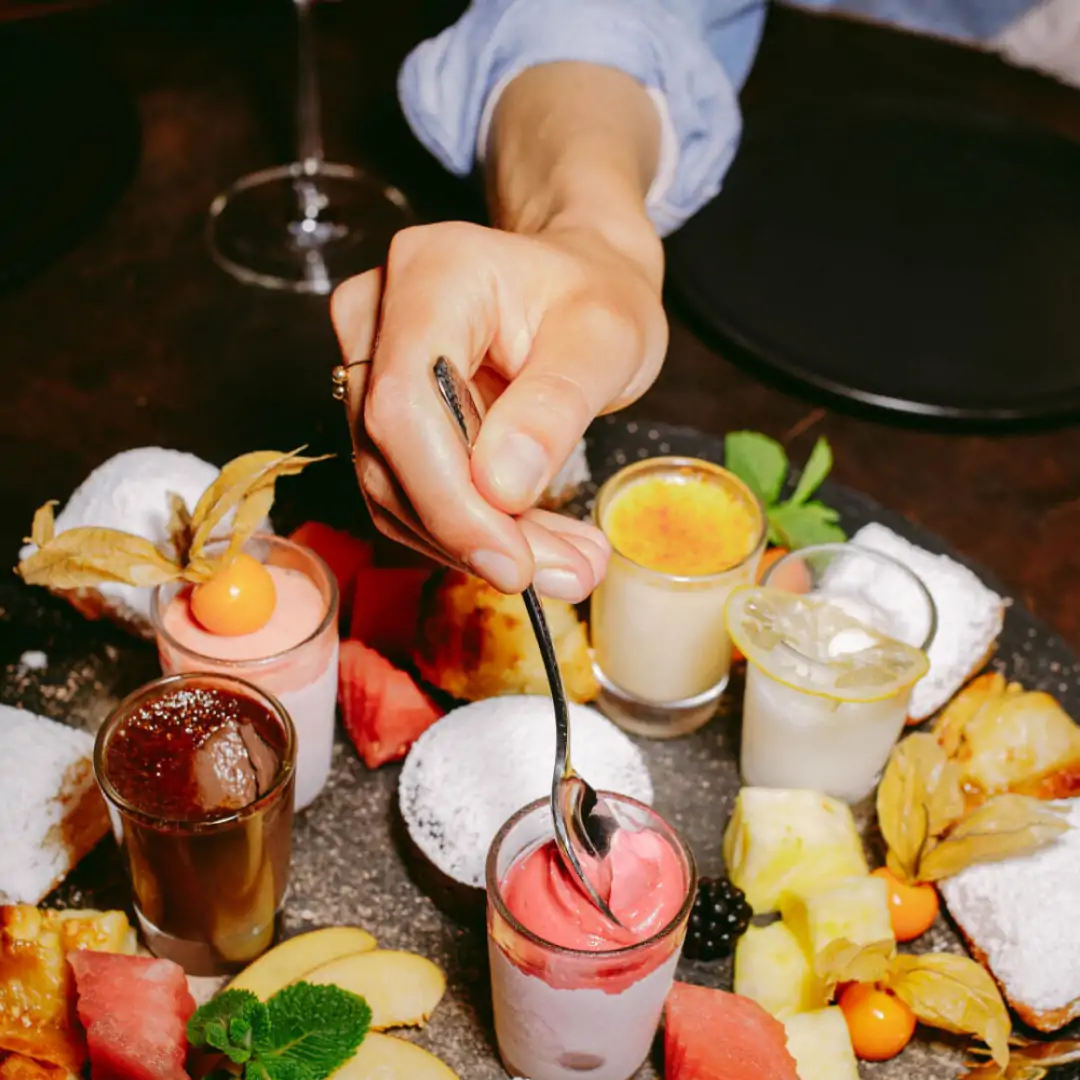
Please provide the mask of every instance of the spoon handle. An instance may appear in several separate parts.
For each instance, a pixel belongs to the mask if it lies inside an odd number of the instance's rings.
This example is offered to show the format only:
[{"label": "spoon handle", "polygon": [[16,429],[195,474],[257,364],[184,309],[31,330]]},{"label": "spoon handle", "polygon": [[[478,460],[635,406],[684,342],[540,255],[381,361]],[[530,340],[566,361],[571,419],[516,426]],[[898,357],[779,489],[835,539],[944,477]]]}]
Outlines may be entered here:
[{"label": "spoon handle", "polygon": [[555,768],[556,782],[573,774],[570,762],[570,733],[568,703],[554,644],[541,603],[531,584],[522,594],[525,605],[539,648],[553,699],[556,729],[556,757]]},{"label": "spoon handle", "polygon": [[[541,603],[531,584],[523,593],[524,602],[539,648],[555,707],[556,721],[556,771],[559,778],[570,775],[569,715],[565,689],[553,641]],[[439,392],[453,417],[470,453],[478,435],[482,417],[467,383],[445,357],[439,357],[434,365],[433,374]]]}]

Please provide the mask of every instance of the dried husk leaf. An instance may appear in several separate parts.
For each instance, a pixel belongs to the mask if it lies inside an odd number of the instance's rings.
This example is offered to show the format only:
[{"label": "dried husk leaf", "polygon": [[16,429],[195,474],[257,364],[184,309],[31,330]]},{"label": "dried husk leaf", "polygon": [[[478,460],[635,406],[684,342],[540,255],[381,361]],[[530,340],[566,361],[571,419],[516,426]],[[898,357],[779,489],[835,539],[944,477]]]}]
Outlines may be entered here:
[{"label": "dried husk leaf", "polygon": [[55,521],[53,509],[58,504],[56,500],[51,500],[42,505],[34,514],[30,537],[26,538],[26,542],[32,543],[40,548],[51,542],[55,535]]},{"label": "dried husk leaf", "polygon": [[192,533],[192,519],[190,510],[182,496],[174,492],[169,492],[168,497],[170,513],[167,529],[174,554],[182,566],[188,562]]},{"label": "dried husk leaf", "polygon": [[[281,477],[298,474],[308,465],[328,457],[304,458],[299,456],[302,447],[290,452],[270,451],[256,451],[237,458],[224,466],[215,482],[204,492],[192,514],[192,537],[190,552],[192,561],[203,558],[203,549],[214,537],[215,532],[229,513],[235,511],[240,518],[240,526],[232,529],[228,558],[235,554],[250,537],[272,504],[274,483]],[[260,515],[242,511],[243,503],[260,494],[264,497],[258,504],[265,508]],[[267,491],[271,494],[269,502],[264,499]]]},{"label": "dried husk leaf", "polygon": [[[58,591],[92,587],[103,582],[121,582],[140,587],[150,587],[182,578],[196,583],[206,581],[235,556],[265,518],[273,504],[275,482],[279,477],[298,474],[308,465],[327,457],[303,458],[296,452],[260,451],[237,458],[224,467],[215,482],[205,491],[194,512],[190,512],[181,496],[169,493],[169,531],[171,551],[167,552],[142,537],[118,530],[94,527],[74,528],[55,536],[54,501],[45,504],[35,513],[30,540],[39,549],[17,566],[16,571],[29,584],[42,585]],[[223,553],[208,557],[203,550],[230,511],[234,513],[228,546]]]},{"label": "dried husk leaf", "polygon": [[876,801],[879,825],[888,849],[888,863],[891,871],[905,881],[913,881],[923,849],[929,837],[928,792],[926,778],[944,754],[933,737],[917,732],[894,747],[879,786]]},{"label": "dried husk leaf", "polygon": [[[1032,1041],[1014,1036],[1010,1041],[1011,1051],[1008,1066],[1003,1071],[993,1060],[982,1062],[966,1062],[968,1070],[960,1080],[1040,1080],[1048,1074],[1048,1068],[1080,1061],[1080,1039],[1070,1039],[1047,1041]],[[976,1047],[972,1052],[983,1055],[983,1049]]]},{"label": "dried husk leaf", "polygon": [[17,572],[27,584],[45,586],[60,591],[94,586],[104,581],[121,582],[140,587],[149,587],[175,580],[182,575],[180,564],[164,555],[151,541],[113,529],[87,527],[67,530],[55,536],[17,566]]},{"label": "dried husk leaf", "polygon": [[857,945],[844,937],[830,942],[814,959],[814,972],[824,985],[829,996],[838,984],[850,982],[875,983],[889,978],[893,958],[895,954],[895,943],[888,939],[865,945]]},{"label": "dried husk leaf", "polygon": [[994,798],[967,814],[948,835],[927,852],[921,861],[919,871],[922,881],[938,881],[956,874],[972,864],[998,861],[1031,853],[1055,841],[1070,827],[1060,808],[1027,796],[1006,794]]},{"label": "dried husk leaf", "polygon": [[920,1022],[955,1034],[976,1036],[986,1042],[994,1061],[1002,1070],[1007,1067],[1010,1055],[1009,1044],[1011,1025],[1008,1011],[992,978],[982,966],[970,958],[946,953],[931,953],[920,955],[898,955],[893,962],[889,988],[911,1008]]}]

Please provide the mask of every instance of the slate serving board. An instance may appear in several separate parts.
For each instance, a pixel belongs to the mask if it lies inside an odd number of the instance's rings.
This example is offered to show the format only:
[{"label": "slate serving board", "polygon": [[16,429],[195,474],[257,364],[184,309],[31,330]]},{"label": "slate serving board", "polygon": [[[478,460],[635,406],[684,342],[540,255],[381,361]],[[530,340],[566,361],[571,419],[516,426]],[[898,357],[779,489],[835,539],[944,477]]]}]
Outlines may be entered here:
[{"label": "slate serving board", "polygon": [[[410,1036],[439,1055],[466,1080],[501,1080],[505,1077],[494,1048],[483,928],[451,919],[419,888],[408,868],[395,819],[397,766],[369,773],[344,739],[338,740],[329,785],[316,804],[297,820],[291,891],[285,918],[286,932],[293,933],[332,923],[356,923],[372,931],[384,947],[412,949],[432,958],[448,972],[449,992],[425,1031]],[[102,624],[89,624],[63,604],[10,578],[0,588],[0,699],[94,731],[117,699],[158,674],[155,649]],[[663,743],[640,742],[655,783],[657,808],[690,839],[702,874],[721,873],[720,839],[738,789],[736,709],[728,709],[694,736]],[[1015,602],[1010,608],[994,665],[1028,686],[1052,692],[1073,716],[1080,716],[1080,661],[1055,633]],[[611,417],[596,423],[589,436],[589,457],[595,478],[573,508],[586,514],[597,485],[626,462],[670,452],[722,461],[722,439],[690,430]],[[48,902],[60,905],[124,906],[127,894],[115,846],[106,840]],[[860,1067],[866,1080],[948,1080],[961,1071],[959,1043],[918,1039],[894,1062]],[[952,554],[942,542],[861,494],[827,482],[822,498],[840,511],[849,533],[871,520],[880,521],[929,550]],[[730,989],[730,963],[713,965],[684,961],[681,978]],[[944,919],[919,944],[929,949],[959,949],[958,938]],[[29,671],[19,660],[27,650],[42,650],[49,659],[43,671]],[[1053,1080],[1080,1080],[1080,1063],[1053,1069]],[[642,1069],[639,1080],[656,1080],[660,1057]],[[1080,1023],[1062,1034],[1080,1037]],[[990,577],[978,571],[991,587],[1004,592]]]}]

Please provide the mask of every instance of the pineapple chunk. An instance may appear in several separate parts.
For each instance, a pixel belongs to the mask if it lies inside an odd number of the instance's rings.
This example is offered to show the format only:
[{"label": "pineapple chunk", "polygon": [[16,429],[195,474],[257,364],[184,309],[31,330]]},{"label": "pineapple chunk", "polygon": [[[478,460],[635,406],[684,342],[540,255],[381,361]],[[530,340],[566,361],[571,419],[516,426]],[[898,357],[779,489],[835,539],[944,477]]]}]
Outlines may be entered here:
[{"label": "pineapple chunk", "polygon": [[793,1014],[820,1008],[826,1004],[825,990],[814,974],[807,956],[798,940],[783,922],[777,921],[765,927],[751,926],[739,941],[736,949],[734,967],[734,992],[754,1000],[776,1018],[782,1019]]},{"label": "pineapple chunk", "polygon": [[794,1059],[800,1080],[859,1080],[859,1072],[846,1021],[840,1008],[834,1006],[789,1017],[783,1021],[787,1036],[787,1049]]},{"label": "pineapple chunk", "polygon": [[844,938],[857,945],[866,945],[885,940],[894,940],[888,905],[887,884],[879,877],[864,876],[851,878],[802,892],[790,892],[781,900],[781,911],[784,921],[805,952],[810,962],[831,942]]},{"label": "pineapple chunk", "polygon": [[857,875],[868,875],[868,867],[850,808],[843,802],[812,791],[757,788],[744,788],[740,793],[724,838],[723,851],[731,881],[743,891],[756,915],[777,911],[781,897],[787,892],[804,890]]}]

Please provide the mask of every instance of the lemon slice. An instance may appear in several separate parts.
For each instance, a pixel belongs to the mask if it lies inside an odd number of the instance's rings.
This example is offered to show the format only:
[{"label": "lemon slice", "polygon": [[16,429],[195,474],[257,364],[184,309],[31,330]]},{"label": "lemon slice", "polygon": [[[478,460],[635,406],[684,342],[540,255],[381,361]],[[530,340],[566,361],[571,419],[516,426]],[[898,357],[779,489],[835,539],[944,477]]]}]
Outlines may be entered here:
[{"label": "lemon slice", "polygon": [[929,671],[929,662],[924,652],[890,637],[854,617],[845,607],[821,595],[801,595],[770,587],[745,586],[732,591],[725,608],[726,625],[731,638],[746,659],[775,680],[795,690],[843,702],[871,702],[891,699],[911,687]]}]

